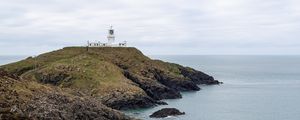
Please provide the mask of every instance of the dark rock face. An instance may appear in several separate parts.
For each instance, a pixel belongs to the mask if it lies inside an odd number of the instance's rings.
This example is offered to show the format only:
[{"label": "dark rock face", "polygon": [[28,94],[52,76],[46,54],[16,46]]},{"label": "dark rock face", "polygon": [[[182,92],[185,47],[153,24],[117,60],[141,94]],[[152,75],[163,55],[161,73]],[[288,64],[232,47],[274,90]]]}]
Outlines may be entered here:
[{"label": "dark rock face", "polygon": [[185,67],[179,67],[179,71],[180,70],[182,75],[190,79],[197,84],[204,84],[211,85],[220,84],[222,83],[217,80],[213,80],[215,79],[213,77],[206,74],[200,71],[195,70],[191,68]]},{"label": "dark rock face", "polygon": [[182,97],[178,90],[177,91],[173,89],[169,88],[165,86],[160,83],[159,83],[152,79],[146,78],[144,78],[140,76],[133,74],[128,71],[124,71],[124,75],[129,79],[136,83],[151,97],[156,100],[167,99],[171,99],[180,98]]},{"label": "dark rock face", "polygon": [[151,115],[149,116],[152,118],[162,118],[170,116],[184,115],[186,113],[184,112],[180,112],[178,109],[174,108],[164,108],[160,110],[155,112]]},{"label": "dark rock face", "polygon": [[0,77],[6,77],[4,76],[9,77],[15,79],[19,79],[19,77],[13,74],[11,74],[1,68],[0,69]]},{"label": "dark rock face", "polygon": [[[147,95],[155,100],[168,99],[173,99],[180,98],[182,97],[180,93],[180,91],[197,91],[201,89],[196,85],[200,84],[204,84],[211,85],[220,84],[220,82],[216,80],[211,76],[208,75],[204,73],[190,68],[184,67],[177,65],[178,68],[180,72],[180,76],[176,76],[161,70],[160,69],[155,67],[149,66],[148,67],[143,69],[137,73],[134,72],[129,70],[124,70],[124,76],[126,77],[135,83],[147,93]],[[127,65],[118,65],[120,66],[124,66],[121,68],[129,68],[125,66]],[[139,106],[144,107],[143,104]],[[144,105],[149,105],[144,103]]]},{"label": "dark rock face", "polygon": [[[53,94],[49,94],[42,96],[34,98],[34,101],[30,102],[26,106],[25,112],[30,113],[28,117],[36,119],[72,119],[76,120],[89,119],[113,120],[129,120],[130,118],[117,111],[110,109],[98,103],[92,99],[85,99],[83,100],[78,98],[72,99],[71,99],[66,96],[55,93]],[[43,104],[46,103],[48,104]]]},{"label": "dark rock face", "polygon": [[116,94],[112,94],[104,98],[102,98],[102,103],[109,107],[113,108],[114,109],[123,110],[139,108],[145,108],[153,106],[154,106],[158,103],[156,101],[149,97],[141,96],[137,96],[139,95],[134,96],[134,98],[128,98],[125,96],[120,95]]},{"label": "dark rock face", "polygon": [[36,73],[36,76],[41,83],[48,84],[57,85],[64,80],[70,76],[64,73],[48,74],[50,73],[46,74],[42,73],[38,73],[37,75]]},{"label": "dark rock face", "polygon": [[197,91],[201,89],[194,83],[188,79],[186,78],[178,78],[177,76],[177,78],[163,73],[162,71],[156,70],[154,75],[157,80],[161,83],[175,90],[180,91]]}]

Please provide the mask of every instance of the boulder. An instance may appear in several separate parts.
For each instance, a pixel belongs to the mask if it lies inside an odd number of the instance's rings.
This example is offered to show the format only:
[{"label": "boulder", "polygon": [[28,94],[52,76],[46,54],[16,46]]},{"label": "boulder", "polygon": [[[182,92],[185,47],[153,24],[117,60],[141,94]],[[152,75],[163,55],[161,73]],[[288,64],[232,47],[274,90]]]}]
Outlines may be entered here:
[{"label": "boulder", "polygon": [[184,112],[180,112],[178,109],[174,108],[164,108],[160,110],[155,112],[151,115],[149,116],[152,118],[162,118],[170,116],[184,115],[186,113]]}]

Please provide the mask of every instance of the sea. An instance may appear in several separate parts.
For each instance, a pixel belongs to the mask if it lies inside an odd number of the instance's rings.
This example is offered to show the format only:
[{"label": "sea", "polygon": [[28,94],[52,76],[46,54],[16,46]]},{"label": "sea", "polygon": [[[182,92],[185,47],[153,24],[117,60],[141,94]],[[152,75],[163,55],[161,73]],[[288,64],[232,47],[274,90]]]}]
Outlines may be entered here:
[{"label": "sea", "polygon": [[[162,105],[150,108],[130,110],[124,111],[125,114],[137,118],[147,120],[300,120],[300,56],[277,55],[273,56],[269,55],[152,55],[151,58],[180,64],[184,66],[188,66],[206,73],[225,84],[209,86],[205,85],[199,85],[202,89],[196,92],[182,92],[183,98],[179,99],[162,100],[168,103],[168,105]],[[185,115],[160,119],[149,118],[149,115],[162,108],[176,108],[186,113]],[[27,58],[22,56],[0,56],[0,65],[1,65]]]},{"label": "sea", "polygon": [[0,56],[0,67],[2,65],[9,64],[10,63],[19,61],[27,58],[28,57],[30,56]]}]

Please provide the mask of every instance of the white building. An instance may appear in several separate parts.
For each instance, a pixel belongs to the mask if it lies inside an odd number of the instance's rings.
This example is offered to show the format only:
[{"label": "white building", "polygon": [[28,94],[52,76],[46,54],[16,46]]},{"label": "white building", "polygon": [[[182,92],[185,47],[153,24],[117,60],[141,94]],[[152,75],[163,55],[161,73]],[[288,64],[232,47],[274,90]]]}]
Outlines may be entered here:
[{"label": "white building", "polygon": [[103,43],[99,41],[95,42],[89,42],[88,40],[88,47],[125,47],[127,46],[127,42],[126,41],[119,43],[115,43],[115,38],[114,29],[112,27],[112,25],[108,31],[108,35],[107,38],[108,42],[107,43]]}]

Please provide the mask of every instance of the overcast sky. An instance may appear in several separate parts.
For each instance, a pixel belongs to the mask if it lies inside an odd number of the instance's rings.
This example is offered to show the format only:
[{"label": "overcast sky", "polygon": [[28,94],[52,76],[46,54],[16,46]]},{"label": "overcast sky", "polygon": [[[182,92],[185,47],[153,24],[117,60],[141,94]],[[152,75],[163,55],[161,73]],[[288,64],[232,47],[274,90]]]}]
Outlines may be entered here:
[{"label": "overcast sky", "polygon": [[116,40],[121,41],[128,41],[129,46],[134,46],[141,50],[146,54],[154,55],[157,54],[192,54],[198,55],[207,54],[300,54],[300,0],[0,0],[0,55],[34,55],[68,46],[75,46],[85,45],[88,39],[89,41],[99,40],[106,41],[107,30],[111,24],[114,26],[116,34]]}]

